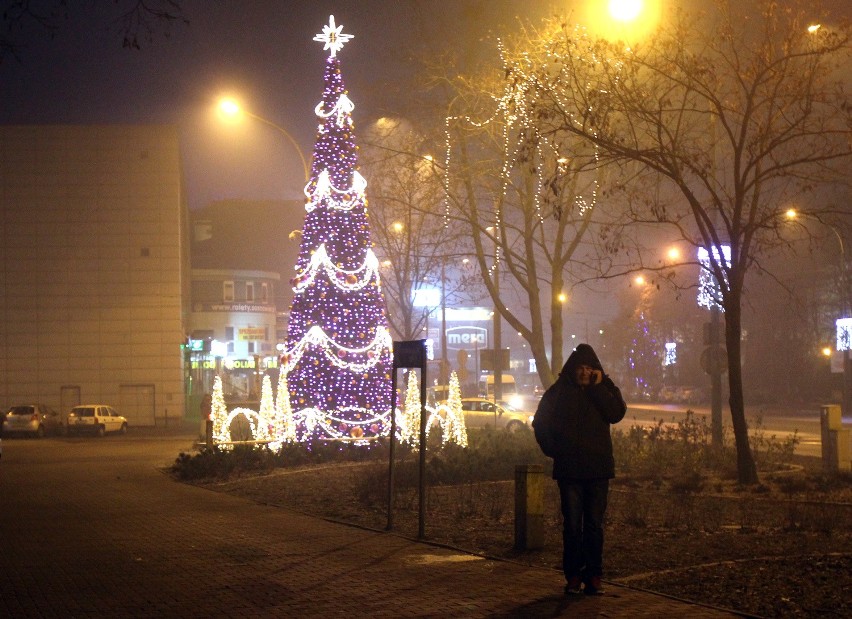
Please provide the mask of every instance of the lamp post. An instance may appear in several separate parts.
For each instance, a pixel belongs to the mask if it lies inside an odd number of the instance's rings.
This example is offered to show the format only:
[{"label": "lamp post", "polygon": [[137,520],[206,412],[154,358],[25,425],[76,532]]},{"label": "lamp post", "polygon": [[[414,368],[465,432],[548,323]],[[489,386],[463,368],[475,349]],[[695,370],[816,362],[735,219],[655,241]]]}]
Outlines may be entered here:
[{"label": "lamp post", "polygon": [[224,98],[219,101],[218,108],[224,115],[230,118],[235,118],[243,115],[258,121],[273,128],[283,135],[295,149],[298,154],[302,164],[305,183],[309,182],[310,177],[310,173],[306,158],[301,148],[289,132],[281,126],[267,119],[257,115],[241,107],[237,101],[231,98]]},{"label": "lamp post", "polygon": [[[850,348],[852,348],[852,317],[850,317],[850,307],[848,293],[849,286],[847,262],[845,255],[845,247],[842,236],[835,226],[821,221],[812,215],[804,213],[806,217],[810,216],[831,229],[838,243],[840,254],[840,292],[839,296],[841,317],[836,321],[837,337],[837,351],[843,350],[843,384],[841,407],[844,416],[852,415],[852,360],[850,356]],[[793,222],[800,214],[797,210],[790,208],[785,213],[785,218]]]},{"label": "lamp post", "polygon": [[[494,391],[493,398],[495,403],[500,402],[502,399],[502,324],[502,317],[497,306],[497,302],[500,288],[499,279],[498,238],[499,231],[497,226],[489,226],[485,230],[493,235],[494,254],[493,281],[495,292],[495,300],[494,305],[492,330],[493,334],[492,359],[494,382]],[[488,395],[486,386],[486,396]]]}]

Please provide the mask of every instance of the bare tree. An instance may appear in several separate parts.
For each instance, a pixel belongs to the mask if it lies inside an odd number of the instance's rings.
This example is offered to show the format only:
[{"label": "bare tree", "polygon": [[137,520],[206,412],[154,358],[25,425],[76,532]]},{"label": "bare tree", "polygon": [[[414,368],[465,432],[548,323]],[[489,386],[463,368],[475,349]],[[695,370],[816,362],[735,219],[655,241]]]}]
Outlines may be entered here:
[{"label": "bare tree", "polygon": [[[447,218],[466,232],[470,252],[477,264],[486,291],[499,315],[529,344],[542,385],[552,385],[563,363],[564,305],[578,276],[571,271],[587,255],[596,215],[601,211],[597,190],[599,182],[595,150],[590,141],[565,135],[555,140],[545,137],[521,108],[522,98],[516,96],[520,83],[504,84],[496,72],[471,79],[449,76],[436,80],[447,94],[446,147],[444,182],[448,205]],[[510,65],[499,66],[499,75],[512,73]]]},{"label": "bare tree", "polygon": [[[452,301],[463,291],[466,279],[462,277],[446,278],[447,267],[458,276],[454,268],[462,254],[457,246],[459,234],[445,224],[442,186],[436,165],[425,140],[404,120],[384,117],[372,124],[367,134],[361,160],[370,183],[369,189],[371,233],[382,268],[382,282],[390,326],[398,339],[420,339],[430,317],[442,302]],[[441,299],[430,301],[421,293],[441,290]]]},{"label": "bare tree", "polygon": [[[816,186],[844,179],[852,142],[852,112],[843,87],[849,71],[849,25],[809,21],[809,16],[827,19],[808,2],[777,3],[759,0],[739,3],[718,1],[706,15],[692,16],[680,13],[645,43],[632,47],[590,38],[557,20],[519,49],[525,68],[525,81],[535,79],[532,115],[544,136],[573,135],[596,144],[604,161],[622,164],[631,177],[625,182],[634,197],[629,214],[634,222],[663,224],[682,240],[707,252],[708,270],[717,287],[710,302],[724,310],[724,339],[728,354],[729,403],[736,444],[739,482],[749,484],[758,481],[745,421],[741,358],[741,313],[747,273],[762,269],[761,256],[790,244],[784,210],[793,199],[806,197]],[[848,207],[800,202],[809,216],[825,221],[848,216]],[[644,187],[674,192],[680,200],[662,203]]]}]

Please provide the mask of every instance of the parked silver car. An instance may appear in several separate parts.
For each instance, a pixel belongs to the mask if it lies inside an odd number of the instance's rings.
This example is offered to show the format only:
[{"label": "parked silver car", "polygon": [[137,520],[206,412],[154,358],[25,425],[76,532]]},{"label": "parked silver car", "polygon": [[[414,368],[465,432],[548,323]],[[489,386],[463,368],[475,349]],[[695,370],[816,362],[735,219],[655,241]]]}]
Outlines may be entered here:
[{"label": "parked silver car", "polygon": [[102,436],[109,432],[118,432],[123,434],[127,432],[128,423],[126,418],[118,414],[111,406],[99,404],[81,405],[73,407],[69,413],[67,423],[67,431],[69,435],[86,432]]},{"label": "parked silver car", "polygon": [[10,407],[2,418],[2,432],[7,435],[24,434],[42,437],[48,434],[60,434],[63,429],[62,420],[60,414],[50,407],[40,404],[27,404]]}]

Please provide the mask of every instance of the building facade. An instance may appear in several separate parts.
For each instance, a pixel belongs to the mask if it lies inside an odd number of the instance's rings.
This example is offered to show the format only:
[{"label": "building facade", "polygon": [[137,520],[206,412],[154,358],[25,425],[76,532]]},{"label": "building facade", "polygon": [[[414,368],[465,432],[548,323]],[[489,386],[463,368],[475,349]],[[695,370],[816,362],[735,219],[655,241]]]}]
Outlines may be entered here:
[{"label": "building facade", "polygon": [[189,391],[194,397],[211,391],[215,374],[222,378],[223,390],[228,400],[246,402],[259,400],[262,376],[271,371],[277,376],[278,358],[276,330],[276,313],[275,296],[280,277],[279,273],[262,271],[223,269],[192,269],[192,311],[190,317],[191,330],[188,357],[192,387]]},{"label": "building facade", "polygon": [[104,403],[114,406],[134,427],[173,423],[185,415],[183,344],[186,336],[189,283],[188,216],[183,193],[177,128],[169,126],[0,126],[0,378],[0,406],[42,402],[66,413],[76,403]]}]

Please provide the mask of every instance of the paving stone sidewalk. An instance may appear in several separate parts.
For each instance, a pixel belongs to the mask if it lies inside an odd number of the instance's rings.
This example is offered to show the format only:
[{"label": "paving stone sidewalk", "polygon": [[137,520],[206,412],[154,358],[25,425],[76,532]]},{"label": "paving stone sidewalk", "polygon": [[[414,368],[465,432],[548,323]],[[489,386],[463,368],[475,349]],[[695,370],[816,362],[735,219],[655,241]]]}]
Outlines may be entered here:
[{"label": "paving stone sidewalk", "polygon": [[159,470],[180,450],[180,437],[54,441],[6,442],[0,473],[0,616],[17,617],[662,617],[721,617],[738,615],[609,584],[603,596],[563,596],[561,574],[557,571],[479,557],[385,533],[343,525],[176,482]]}]

